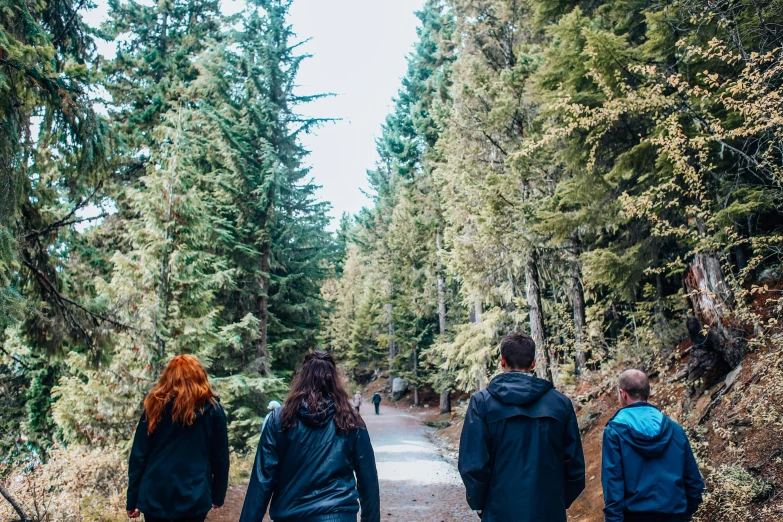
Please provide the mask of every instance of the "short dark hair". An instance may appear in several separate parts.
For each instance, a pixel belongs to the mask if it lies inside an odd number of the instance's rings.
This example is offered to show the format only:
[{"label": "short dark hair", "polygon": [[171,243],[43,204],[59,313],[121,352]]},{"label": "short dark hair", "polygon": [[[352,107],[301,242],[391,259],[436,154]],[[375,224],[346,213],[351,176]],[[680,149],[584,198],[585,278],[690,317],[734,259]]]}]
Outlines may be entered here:
[{"label": "short dark hair", "polygon": [[524,334],[514,332],[507,335],[502,339],[500,346],[502,356],[511,369],[526,370],[531,367],[535,358],[536,346],[532,338]]},{"label": "short dark hair", "polygon": [[620,374],[618,388],[623,390],[633,399],[646,402],[649,398],[650,394],[650,385],[648,376],[643,371],[632,369],[624,372]]}]

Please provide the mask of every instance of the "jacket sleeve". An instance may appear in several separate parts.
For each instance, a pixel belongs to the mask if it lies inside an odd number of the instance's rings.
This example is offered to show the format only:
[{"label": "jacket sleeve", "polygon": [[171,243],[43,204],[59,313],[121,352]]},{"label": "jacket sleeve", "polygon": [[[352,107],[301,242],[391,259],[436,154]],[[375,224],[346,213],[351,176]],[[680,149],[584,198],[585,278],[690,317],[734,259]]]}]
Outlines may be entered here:
[{"label": "jacket sleeve", "polygon": [[625,496],[625,489],[623,473],[621,451],[617,433],[608,425],[604,432],[603,438],[602,461],[602,482],[605,506],[604,511],[606,522],[623,522],[624,518]]},{"label": "jacket sleeve", "polygon": [[564,434],[564,452],[566,507],[570,507],[572,503],[576,500],[585,488],[585,462],[578,423],[573,407],[571,407],[569,419]]},{"label": "jacket sleeve", "polygon": [[687,500],[686,515],[686,520],[690,521],[702,502],[702,493],[704,489],[704,483],[691,448],[690,443],[686,440],[684,470],[683,476],[686,496]]},{"label": "jacket sleeve", "polygon": [[148,425],[145,413],[141,418],[136,429],[129,459],[128,474],[128,486],[126,498],[126,509],[129,511],[137,509],[138,496],[142,478],[144,474],[149,453],[149,446]]},{"label": "jacket sleeve", "polygon": [[484,509],[487,491],[491,476],[490,463],[491,438],[486,423],[478,411],[479,395],[474,395],[471,399],[463,426],[460,442],[458,465],[459,472],[465,485],[467,501],[471,509],[480,511]]},{"label": "jacket sleeve", "polygon": [[217,406],[213,420],[211,451],[212,489],[212,503],[216,506],[220,507],[224,504],[228,484],[229,468],[229,454],[226,417],[222,407]]},{"label": "jacket sleeve", "polygon": [[357,438],[352,459],[357,480],[357,488],[360,497],[361,513],[361,522],[380,522],[380,512],[379,485],[375,459],[368,431],[364,428],[358,428],[357,433]]},{"label": "jacket sleeve", "polygon": [[279,462],[277,435],[279,424],[278,420],[279,410],[275,410],[264,427],[261,435],[241,515],[240,522],[262,522],[278,480]]}]

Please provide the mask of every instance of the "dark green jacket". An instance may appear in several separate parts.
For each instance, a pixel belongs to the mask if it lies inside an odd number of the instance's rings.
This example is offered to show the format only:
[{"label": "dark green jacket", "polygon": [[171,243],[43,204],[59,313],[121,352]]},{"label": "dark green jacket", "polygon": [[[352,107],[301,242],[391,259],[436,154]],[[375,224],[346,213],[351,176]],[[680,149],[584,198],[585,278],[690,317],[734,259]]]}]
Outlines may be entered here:
[{"label": "dark green jacket", "polygon": [[229,460],[226,417],[221,407],[207,403],[203,411],[198,413],[193,425],[187,426],[173,423],[170,414],[172,404],[168,405],[164,414],[154,432],[148,436],[147,415],[143,414],[137,427],[129,460],[127,500],[126,506],[128,510],[138,509],[146,515],[169,519],[183,518],[201,515],[210,511],[212,505],[221,506],[224,501],[228,482]]}]

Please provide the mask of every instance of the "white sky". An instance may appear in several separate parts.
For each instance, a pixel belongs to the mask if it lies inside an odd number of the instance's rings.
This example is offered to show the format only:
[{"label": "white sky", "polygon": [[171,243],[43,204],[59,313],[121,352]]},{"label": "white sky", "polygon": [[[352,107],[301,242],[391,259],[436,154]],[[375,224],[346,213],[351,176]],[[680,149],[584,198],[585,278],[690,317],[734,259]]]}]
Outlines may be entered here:
[{"label": "white sky", "polygon": [[[322,186],[319,196],[333,205],[332,216],[337,219],[344,212],[355,213],[368,203],[360,189],[367,188],[366,171],[374,166],[377,157],[374,140],[391,106],[406,70],[406,57],[415,42],[417,21],[414,12],[422,7],[424,0],[294,0],[289,20],[300,39],[312,38],[299,50],[314,56],[302,64],[298,78],[302,94],[333,92],[338,95],[319,100],[304,108],[305,114],[317,117],[343,118],[338,122],[326,125],[302,140],[311,153],[308,159],[315,182]],[[106,17],[107,0],[97,0],[98,7],[85,15],[87,22],[96,25]],[[223,11],[229,13],[241,10],[242,0],[223,0]],[[113,45],[99,43],[99,50],[108,57],[113,55]],[[334,218],[331,228],[336,228],[338,221]]]}]

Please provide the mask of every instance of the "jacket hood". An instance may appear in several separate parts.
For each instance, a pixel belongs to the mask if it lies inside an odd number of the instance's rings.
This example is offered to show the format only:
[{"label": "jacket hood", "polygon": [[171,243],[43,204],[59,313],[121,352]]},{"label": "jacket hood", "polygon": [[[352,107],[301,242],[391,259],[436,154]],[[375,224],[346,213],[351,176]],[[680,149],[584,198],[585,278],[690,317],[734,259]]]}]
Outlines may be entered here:
[{"label": "jacket hood", "polygon": [[663,454],[672,439],[673,429],[671,421],[655,407],[646,403],[635,403],[619,410],[609,423],[623,440],[627,442],[637,453],[647,458],[654,458]]},{"label": "jacket hood", "polygon": [[302,403],[298,411],[299,417],[304,424],[313,428],[321,428],[327,425],[333,418],[336,412],[336,409],[332,400],[328,399],[318,404],[318,407],[311,410],[307,403]]},{"label": "jacket hood", "polygon": [[535,402],[553,387],[552,383],[546,380],[519,372],[503,373],[493,378],[487,389],[492,396],[502,403],[509,405],[525,405]]}]

